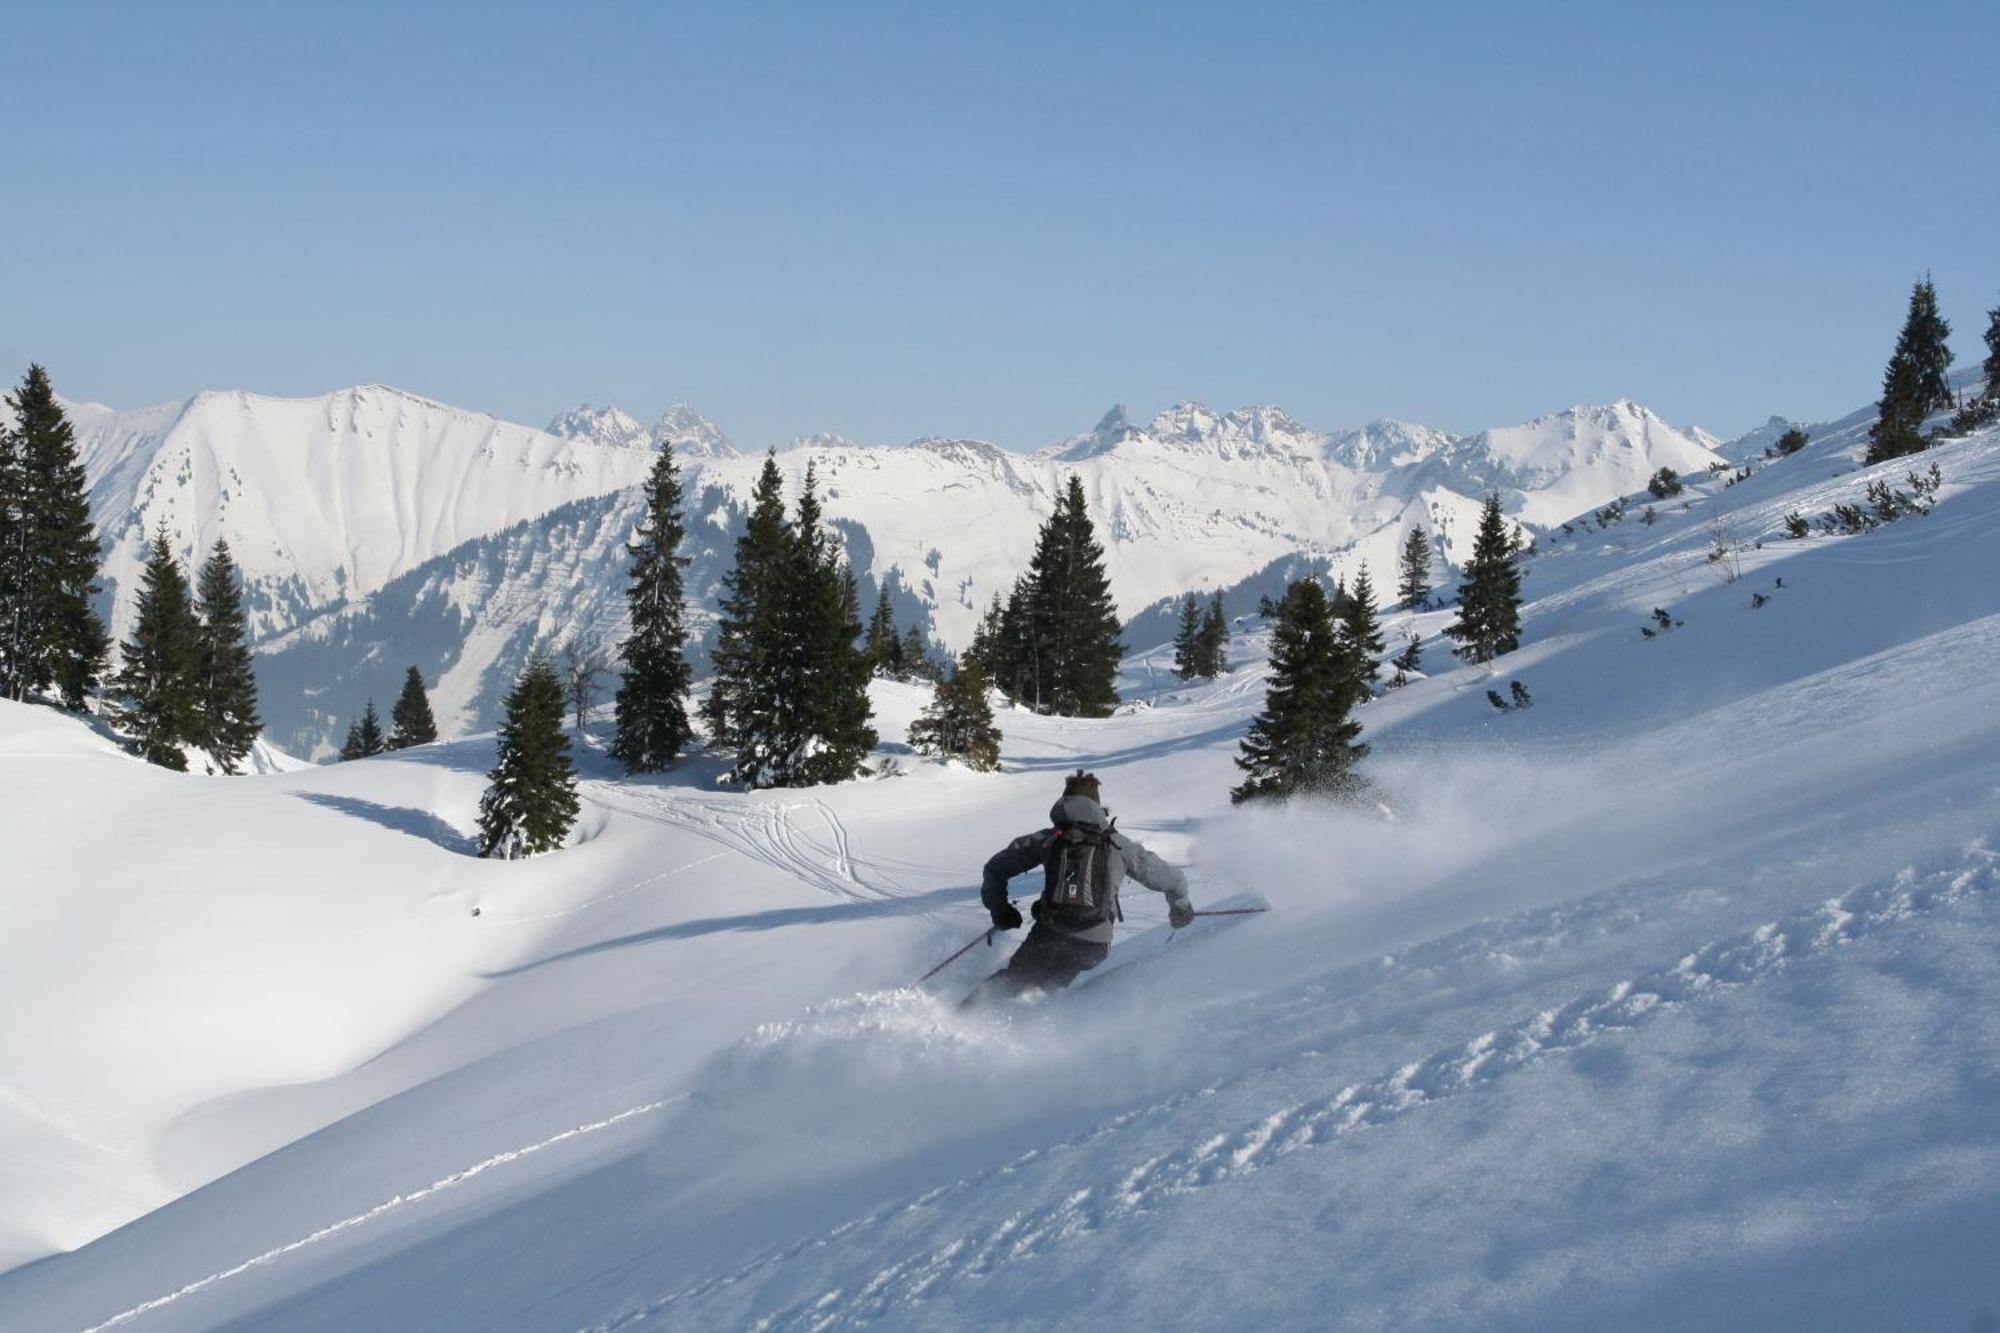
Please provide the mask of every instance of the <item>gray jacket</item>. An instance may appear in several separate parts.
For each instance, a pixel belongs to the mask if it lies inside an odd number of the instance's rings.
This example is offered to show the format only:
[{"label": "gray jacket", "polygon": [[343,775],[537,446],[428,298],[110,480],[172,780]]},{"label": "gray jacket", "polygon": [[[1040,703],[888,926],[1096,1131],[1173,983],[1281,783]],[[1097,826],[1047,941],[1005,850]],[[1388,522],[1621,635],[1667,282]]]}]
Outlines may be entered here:
[{"label": "gray jacket", "polygon": [[[1188,902],[1186,881],[1181,871],[1114,829],[1109,841],[1119,854],[1108,866],[1114,903],[1123,879],[1129,875],[1144,886],[1165,895],[1170,904]],[[1054,831],[1045,828],[1014,839],[984,865],[981,892],[982,903],[990,912],[1008,903],[1007,883],[1017,876],[1042,868]],[[1078,824],[1104,829],[1110,823],[1108,815],[1098,803],[1083,795],[1066,796],[1051,809],[1051,825]],[[1066,932],[1076,939],[1109,943],[1113,934],[1113,921],[1106,920],[1081,930]]]}]

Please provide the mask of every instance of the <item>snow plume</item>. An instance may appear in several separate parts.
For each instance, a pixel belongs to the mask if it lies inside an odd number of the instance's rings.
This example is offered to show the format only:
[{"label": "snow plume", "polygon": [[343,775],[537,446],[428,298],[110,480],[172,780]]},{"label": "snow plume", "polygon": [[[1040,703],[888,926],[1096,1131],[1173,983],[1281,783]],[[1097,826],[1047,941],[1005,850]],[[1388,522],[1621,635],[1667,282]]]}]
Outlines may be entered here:
[{"label": "snow plume", "polygon": [[1706,802],[1670,777],[1643,784],[1616,758],[1554,766],[1527,753],[1490,752],[1472,755],[1406,754],[1371,760],[1364,766],[1377,787],[1377,803],[1356,805],[1310,802],[1240,808],[1206,825],[1196,848],[1196,899],[1228,887],[1265,893],[1292,927],[1329,924],[1339,929],[1294,931],[1301,966],[1324,967],[1328,940],[1336,940],[1346,962],[1394,949],[1407,939],[1433,937],[1497,914],[1528,908],[1657,870],[1683,853],[1687,826]]},{"label": "snow plume", "polygon": [[1001,1135],[1011,1126],[1083,1125],[1106,1106],[1157,1083],[1149,1067],[1164,1056],[1162,1042],[1135,1041],[1119,1003],[1080,1004],[1084,993],[972,1012],[958,1010],[956,990],[944,995],[906,989],[852,995],[812,1007],[797,1019],[763,1025],[750,1037],[716,1056],[698,1079],[688,1103],[664,1126],[648,1167],[670,1178],[717,1180],[717,1164],[730,1163],[727,1190],[788,1190],[864,1171],[880,1172],[886,1161]]}]

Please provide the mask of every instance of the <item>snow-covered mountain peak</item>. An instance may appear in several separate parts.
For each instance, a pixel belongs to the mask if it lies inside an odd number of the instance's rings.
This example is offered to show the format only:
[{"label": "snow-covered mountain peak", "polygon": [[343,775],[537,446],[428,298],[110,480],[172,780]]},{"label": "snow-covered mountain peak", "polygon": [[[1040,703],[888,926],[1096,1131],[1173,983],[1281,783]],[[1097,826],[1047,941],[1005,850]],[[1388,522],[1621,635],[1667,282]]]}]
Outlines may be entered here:
[{"label": "snow-covered mountain peak", "polygon": [[815,450],[853,449],[863,447],[851,439],[836,432],[813,432],[794,436],[787,444],[778,446],[778,452],[785,453],[802,449]]},{"label": "snow-covered mountain peak", "polygon": [[740,451],[721,429],[686,403],[676,403],[666,410],[653,432],[655,443],[671,440],[678,457],[730,458],[738,456]]},{"label": "snow-covered mountain peak", "polygon": [[651,448],[654,442],[652,434],[641,422],[616,406],[596,407],[585,404],[555,416],[547,428],[548,433],[559,438],[581,440],[610,447],[633,448]]}]

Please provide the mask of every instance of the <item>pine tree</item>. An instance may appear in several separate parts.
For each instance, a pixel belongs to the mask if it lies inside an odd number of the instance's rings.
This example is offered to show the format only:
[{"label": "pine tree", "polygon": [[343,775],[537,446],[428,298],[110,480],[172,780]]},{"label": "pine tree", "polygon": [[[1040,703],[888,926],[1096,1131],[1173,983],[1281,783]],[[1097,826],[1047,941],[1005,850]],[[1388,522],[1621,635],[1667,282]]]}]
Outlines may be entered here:
[{"label": "pine tree", "polygon": [[1952,421],[1952,431],[1962,434],[2000,420],[2000,306],[1987,311],[1989,320],[1983,339],[1988,351],[1982,367],[1984,382],[1981,394],[1963,407]]},{"label": "pine tree", "polygon": [[1922,423],[1931,413],[1954,403],[1948,380],[1951,357],[1946,341],[1951,327],[1939,314],[1935,289],[1928,275],[1913,287],[1906,321],[1884,374],[1884,386],[1865,461],[1871,464],[1917,452],[1927,445],[1921,434]]},{"label": "pine tree", "polygon": [[1212,594],[1203,615],[1198,635],[1198,661],[1199,673],[1206,678],[1212,679],[1228,671],[1227,649],[1229,634],[1222,593],[1218,590]]},{"label": "pine tree", "polygon": [[1519,647],[1520,579],[1515,542],[1507,529],[1497,493],[1490,496],[1483,509],[1471,557],[1465,564],[1465,580],[1459,588],[1459,618],[1443,632],[1460,642],[1454,653],[1470,662],[1485,662]]},{"label": "pine tree", "polygon": [[504,720],[499,733],[496,763],[481,801],[478,821],[481,856],[513,859],[561,848],[576,820],[578,805],[568,737],[564,729],[564,692],[553,663],[539,655],[529,663],[506,700]]},{"label": "pine tree", "polygon": [[392,729],[386,743],[387,750],[398,750],[434,742],[437,738],[437,731],[424,680],[417,666],[412,665],[407,669],[405,681],[391,712]]},{"label": "pine tree", "polygon": [[863,649],[875,674],[890,677],[900,674],[902,653],[901,644],[896,632],[888,578],[884,577],[881,584],[876,605],[868,625]]},{"label": "pine tree", "polygon": [[1427,530],[1420,526],[1412,526],[1402,549],[1398,593],[1404,606],[1414,611],[1427,605],[1432,586],[1431,577],[1432,548]]},{"label": "pine tree", "polygon": [[7,401],[15,417],[14,429],[0,433],[0,694],[17,701],[53,686],[67,708],[80,709],[104,668],[109,639],[90,602],[96,593],[101,547],[92,528],[84,470],[77,456],[72,431],[43,368],[34,364]]},{"label": "pine tree", "polygon": [[1183,596],[1174,644],[1174,666],[1176,677],[1185,682],[1202,673],[1200,661],[1202,616],[1200,603],[1195,593],[1189,592]]},{"label": "pine tree", "polygon": [[686,705],[692,679],[685,652],[687,641],[681,547],[685,537],[682,488],[671,444],[663,441],[647,477],[645,514],[629,548],[630,564],[626,594],[631,629],[617,651],[623,665],[614,703],[615,732],[610,752],[631,773],[660,771],[673,762],[693,737]]},{"label": "pine tree", "polygon": [[1363,562],[1341,614],[1340,641],[1356,677],[1358,687],[1364,697],[1370,684],[1378,677],[1379,659],[1385,648],[1368,565]]},{"label": "pine tree", "polygon": [[186,582],[163,530],[156,535],[140,580],[131,638],[121,648],[121,667],[110,688],[118,704],[117,721],[132,736],[141,755],[149,762],[182,772],[187,768],[184,747],[199,741],[198,710],[199,631]]},{"label": "pine tree", "polygon": [[226,541],[218,539],[198,576],[196,594],[199,623],[197,641],[196,744],[208,752],[226,775],[236,773],[262,728],[257,711],[257,690],[237,569]]},{"label": "pine tree", "polygon": [[1234,803],[1311,794],[1337,796],[1351,793],[1358,783],[1353,769],[1369,748],[1357,741],[1361,727],[1348,717],[1358,690],[1352,669],[1337,641],[1330,605],[1320,581],[1309,577],[1290,584],[1280,605],[1272,635],[1271,676],[1264,709],[1250,724],[1235,762],[1247,776],[1230,794]]},{"label": "pine tree", "polygon": [[1037,678],[1033,703],[1039,710],[1067,716],[1108,716],[1117,705],[1116,672],[1122,649],[1117,618],[1103,562],[1104,553],[1094,534],[1081,479],[1073,474],[1052,515],[1042,529],[1029,571],[1034,591],[1028,620]]},{"label": "pine tree", "polygon": [[777,658],[785,651],[782,640],[791,566],[791,531],[784,512],[781,477],[773,451],[767,455],[752,494],[751,508],[745,530],[737,542],[733,567],[724,578],[716,643],[711,655],[712,671],[711,691],[702,708],[711,740],[720,746],[739,746],[746,724],[771,720],[751,716],[753,709],[769,707]]},{"label": "pine tree", "polygon": [[1399,687],[1407,684],[1411,673],[1421,670],[1421,638],[1415,631],[1411,630],[1408,634],[1405,649],[1391,661],[1395,671],[1390,684]]},{"label": "pine tree", "polygon": [[372,757],[384,753],[388,747],[380,726],[378,715],[371,697],[366,703],[362,716],[350,726],[340,757],[343,761]]},{"label": "pine tree", "polygon": [[935,687],[932,700],[913,723],[908,734],[909,745],[918,753],[943,755],[959,759],[978,772],[997,769],[1001,734],[994,723],[988,698],[989,684],[978,662],[968,659]]},{"label": "pine tree", "polygon": [[966,660],[977,664],[991,682],[1001,676],[1003,623],[1005,609],[1003,599],[995,592],[986,611],[975,630],[972,640],[966,651]]},{"label": "pine tree", "polygon": [[873,667],[858,642],[863,633],[854,582],[837,545],[823,523],[814,468],[808,465],[793,527],[786,640],[794,649],[782,655],[772,710],[780,720],[778,736],[766,763],[746,774],[739,759],[739,779],[754,785],[800,786],[847,780],[855,775],[878,738],[869,722],[871,710],[868,689]]},{"label": "pine tree", "polygon": [[899,645],[900,675],[906,679],[913,678],[934,681],[941,679],[942,674],[932,657],[929,643],[919,626],[913,623],[903,635]]},{"label": "pine tree", "polygon": [[996,643],[997,663],[993,676],[1009,699],[1035,706],[1041,695],[1043,677],[1041,648],[1035,636],[1034,615],[1038,594],[1032,573],[1025,573],[1016,577],[1003,608]]}]

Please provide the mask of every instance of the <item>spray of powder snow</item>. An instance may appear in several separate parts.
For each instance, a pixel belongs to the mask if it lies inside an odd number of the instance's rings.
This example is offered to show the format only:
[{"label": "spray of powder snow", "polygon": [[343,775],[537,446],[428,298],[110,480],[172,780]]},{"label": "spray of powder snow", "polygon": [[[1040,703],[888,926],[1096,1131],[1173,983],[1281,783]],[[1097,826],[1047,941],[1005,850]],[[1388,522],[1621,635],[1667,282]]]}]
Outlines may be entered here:
[{"label": "spray of powder snow", "polygon": [[956,1009],[956,999],[908,989],[846,996],[812,1007],[796,1019],[766,1025],[708,1062],[682,1110],[663,1126],[648,1163],[656,1173],[688,1179],[726,1179],[740,1189],[830,1179],[950,1143],[980,1139],[1027,1122],[1088,1117],[1158,1083],[1163,1032],[1136,1041],[1116,1005],[1079,1006],[1081,994],[969,1012]]}]

